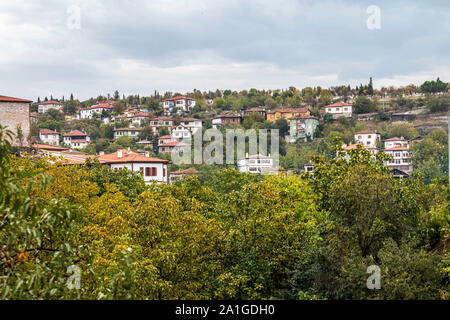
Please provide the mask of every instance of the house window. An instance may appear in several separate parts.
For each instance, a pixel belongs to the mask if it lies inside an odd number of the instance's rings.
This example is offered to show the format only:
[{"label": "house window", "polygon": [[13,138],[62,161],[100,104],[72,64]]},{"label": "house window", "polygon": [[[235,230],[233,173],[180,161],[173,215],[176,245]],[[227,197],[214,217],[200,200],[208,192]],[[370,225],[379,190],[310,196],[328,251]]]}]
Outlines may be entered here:
[{"label": "house window", "polygon": [[142,167],[140,167],[140,173],[143,177],[144,173],[144,168]]},{"label": "house window", "polygon": [[368,139],[371,139],[371,135],[368,135]]},{"label": "house window", "polygon": [[155,167],[151,168],[152,170],[152,176],[157,176],[157,168],[153,168]]},{"label": "house window", "polygon": [[166,168],[163,168],[163,177],[167,176],[166,175]]},{"label": "house window", "polygon": [[145,176],[150,176],[150,169],[152,168],[146,167],[145,170]]}]

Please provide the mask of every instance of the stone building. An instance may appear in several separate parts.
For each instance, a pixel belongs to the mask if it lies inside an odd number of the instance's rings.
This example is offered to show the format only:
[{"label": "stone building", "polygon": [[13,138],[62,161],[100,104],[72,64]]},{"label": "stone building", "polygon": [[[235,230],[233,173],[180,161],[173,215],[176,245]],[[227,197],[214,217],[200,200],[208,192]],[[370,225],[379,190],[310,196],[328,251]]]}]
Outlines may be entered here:
[{"label": "stone building", "polygon": [[24,99],[17,98],[5,96],[0,95],[0,125],[12,131],[15,136],[12,142],[12,146],[17,146],[30,147],[31,145],[30,141],[31,137],[30,132],[30,105],[32,101]]}]

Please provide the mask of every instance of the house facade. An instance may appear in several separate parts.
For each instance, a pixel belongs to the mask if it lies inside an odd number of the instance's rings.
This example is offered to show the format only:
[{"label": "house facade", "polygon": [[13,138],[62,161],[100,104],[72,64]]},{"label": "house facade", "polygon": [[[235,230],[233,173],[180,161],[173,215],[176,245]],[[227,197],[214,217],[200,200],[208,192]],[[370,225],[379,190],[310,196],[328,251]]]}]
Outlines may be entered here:
[{"label": "house facade", "polygon": [[170,136],[171,136],[173,140],[178,141],[189,140],[189,142],[192,138],[193,133],[192,132],[190,128],[183,126],[185,125],[180,124],[180,125],[172,127],[171,129]]},{"label": "house facade", "polygon": [[381,138],[380,134],[377,133],[377,131],[361,131],[356,133],[355,132],[354,138],[356,142],[356,144],[361,144],[365,146],[369,146],[376,147]]},{"label": "house facade", "polygon": [[212,120],[212,127],[216,129],[220,126],[224,125],[228,123],[233,123],[240,124],[242,119],[241,120],[241,116],[237,114],[220,114],[222,115],[215,116]]},{"label": "house facade", "polygon": [[187,128],[194,134],[199,130],[201,131],[202,129],[202,121],[201,119],[191,118],[181,118],[180,121],[180,125],[182,125]]},{"label": "house facade", "polygon": [[280,108],[272,111],[268,111],[266,115],[266,120],[267,120],[274,123],[280,119],[283,119],[288,120],[295,117],[304,117],[309,115],[310,114],[308,109],[306,108]]},{"label": "house facade", "polygon": [[54,146],[59,146],[60,142],[60,133],[57,132],[49,129],[40,129],[39,132],[39,137],[40,141],[46,144]]},{"label": "house facade", "polygon": [[189,169],[181,170],[181,169],[176,171],[170,172],[169,175],[169,183],[172,184],[178,181],[190,176],[197,175],[198,173],[198,171],[196,169],[192,168],[187,168]]},{"label": "house facade", "polygon": [[410,157],[409,148],[400,146],[390,148],[382,150],[393,158],[390,160],[385,162],[385,164],[391,171],[395,169],[403,172],[409,175],[412,171],[412,166],[410,161]]},{"label": "house facade", "polygon": [[302,141],[307,141],[308,137],[313,140],[315,139],[315,133],[319,122],[317,118],[310,116],[304,116],[302,117],[296,117],[289,120],[290,127],[289,134],[290,132],[289,141],[290,143],[294,143],[299,140]]},{"label": "house facade", "polygon": [[264,118],[265,120],[266,116],[266,110],[263,108],[258,107],[254,107],[246,110],[244,110],[244,115],[247,116],[247,115],[256,114]]},{"label": "house facade", "polygon": [[159,144],[158,147],[158,152],[161,153],[166,153],[171,154],[173,151],[178,152],[183,150],[184,148],[189,147],[189,145],[185,143],[177,141],[172,141],[163,144]]},{"label": "house facade", "polygon": [[252,173],[259,174],[271,174],[276,173],[276,169],[273,165],[273,159],[270,155],[266,156],[258,154],[249,156],[248,153],[245,158],[237,161],[237,167],[240,172]]},{"label": "house facade", "polygon": [[195,105],[195,100],[191,98],[184,96],[179,96],[175,97],[166,99],[163,100],[163,108],[166,115],[173,114],[190,113]]},{"label": "house facade", "polygon": [[81,131],[77,130],[74,130],[70,132],[63,135],[63,142],[71,148],[74,149],[81,149],[87,146],[90,142],[90,137],[85,133]]},{"label": "house facade", "polygon": [[63,104],[57,101],[43,101],[45,102],[38,103],[38,113],[44,113],[51,109],[56,109],[54,110],[62,111],[63,107]]},{"label": "house facade", "polygon": [[168,132],[170,132],[170,130],[174,123],[174,119],[167,117],[157,117],[159,118],[154,118],[150,119],[150,126],[155,134],[156,134],[159,128],[167,128]]},{"label": "house facade", "polygon": [[409,148],[409,141],[403,137],[394,137],[392,138],[391,138],[384,140],[384,148],[387,149],[393,148],[396,147],[404,147]]},{"label": "house facade", "polygon": [[146,184],[149,184],[154,181],[162,183],[168,183],[168,175],[167,166],[171,161],[141,155],[135,152],[128,150],[120,149],[115,152],[116,153],[101,155],[98,159],[100,163],[107,165],[113,170],[116,171],[127,169],[131,171],[138,172],[143,178]]},{"label": "house facade", "polygon": [[[14,136],[11,142],[13,146],[23,146],[30,147],[31,145],[30,105],[32,101],[28,100],[0,95],[0,125],[13,132]],[[18,137],[20,132],[21,134],[22,138]]]},{"label": "house facade", "polygon": [[144,129],[142,128],[137,128],[132,127],[128,128],[122,128],[114,129],[114,139],[117,139],[121,137],[126,136],[130,137],[132,139],[138,139],[140,132]]},{"label": "house facade", "polygon": [[333,118],[335,120],[343,116],[343,117],[350,118],[352,117],[352,105],[347,103],[338,102],[324,107],[324,112],[332,114]]},{"label": "house facade", "polygon": [[98,104],[87,108],[83,108],[79,110],[79,118],[82,119],[88,119],[92,118],[95,114],[102,114],[102,112],[111,112],[114,108],[108,104]]}]

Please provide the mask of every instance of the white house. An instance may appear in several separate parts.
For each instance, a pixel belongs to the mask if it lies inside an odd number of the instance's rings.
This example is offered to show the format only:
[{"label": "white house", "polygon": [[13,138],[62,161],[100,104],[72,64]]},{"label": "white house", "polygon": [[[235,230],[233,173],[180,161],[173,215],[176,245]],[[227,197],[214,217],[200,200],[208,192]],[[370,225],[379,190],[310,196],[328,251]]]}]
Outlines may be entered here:
[{"label": "white house", "polygon": [[38,103],[38,113],[44,113],[51,109],[54,109],[62,112],[63,104],[57,101],[43,101],[45,102]]},{"label": "white house", "polygon": [[183,96],[176,96],[176,97],[165,99],[163,101],[163,107],[165,114],[171,114],[176,113],[180,114],[183,112],[190,113],[195,105],[195,100],[191,98]]},{"label": "white house", "polygon": [[137,172],[141,174],[146,184],[150,184],[153,180],[162,183],[168,183],[168,173],[167,166],[171,161],[141,155],[129,150],[118,149],[115,153],[102,155],[99,156],[99,162],[108,165],[112,170],[117,171],[122,170],[126,168],[131,171]]},{"label": "white house", "polygon": [[384,165],[388,166],[391,171],[395,169],[402,171],[408,174],[412,172],[412,166],[410,162],[410,159],[409,148],[401,146],[398,146],[389,148],[383,150],[386,154],[391,155],[393,159],[390,161],[386,161]]},{"label": "white house", "polygon": [[150,118],[148,113],[139,113],[137,114],[129,115],[128,118],[129,121],[130,119],[130,124],[137,127],[141,126],[142,121],[143,122],[148,123]]},{"label": "white house", "polygon": [[270,155],[266,156],[258,154],[249,156],[246,153],[246,157],[237,161],[237,166],[239,171],[242,172],[254,173],[263,174],[269,174],[276,173],[276,168],[273,167],[273,159]]},{"label": "white house", "polygon": [[361,144],[365,146],[369,146],[376,147],[379,140],[380,140],[381,136],[376,132],[378,131],[362,131],[355,133],[354,138],[356,142],[356,144]]},{"label": "white house", "polygon": [[142,128],[137,128],[132,127],[128,128],[122,128],[114,129],[114,139],[120,138],[120,137],[124,136],[128,136],[133,139],[138,139],[139,133],[144,129]]},{"label": "white house", "polygon": [[70,148],[75,149],[80,149],[85,147],[89,144],[90,140],[90,137],[85,133],[78,130],[74,130],[70,132],[63,135],[63,140],[66,145],[70,146]]},{"label": "white house", "polygon": [[60,133],[57,132],[49,129],[45,129],[45,128],[39,130],[39,139],[45,144],[56,146],[59,146],[59,143]]},{"label": "white house", "polygon": [[202,129],[202,121],[201,119],[191,118],[181,118],[180,120],[180,124],[190,129],[193,135],[194,134],[197,132],[197,131]]},{"label": "white house", "polygon": [[84,108],[80,109],[79,114],[79,118],[82,119],[89,119],[93,117],[94,113],[101,114],[102,114],[103,111],[112,111],[113,107],[109,104],[105,104],[107,103],[103,104],[99,104],[91,106],[92,107]]},{"label": "white house", "polygon": [[392,138],[391,138],[384,140],[384,148],[387,149],[393,148],[396,147],[404,147],[409,148],[409,141],[403,137],[397,138],[399,137],[394,137]]},{"label": "white house", "polygon": [[174,140],[178,141],[187,140],[191,140],[193,134],[190,128],[186,127],[185,126],[180,124],[180,125],[172,127],[171,130],[170,135],[173,139]]},{"label": "white house", "polygon": [[324,109],[325,113],[329,113],[333,115],[333,119],[337,119],[342,116],[347,118],[351,118],[352,116],[352,106],[353,105],[345,103],[340,102],[325,106]]}]

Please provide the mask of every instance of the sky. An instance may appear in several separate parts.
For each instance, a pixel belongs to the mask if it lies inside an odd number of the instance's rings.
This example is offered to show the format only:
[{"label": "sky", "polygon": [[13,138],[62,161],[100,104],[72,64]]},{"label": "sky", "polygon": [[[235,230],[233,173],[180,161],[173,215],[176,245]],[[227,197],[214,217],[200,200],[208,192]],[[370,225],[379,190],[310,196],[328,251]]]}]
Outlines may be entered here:
[{"label": "sky", "polygon": [[366,84],[373,77],[374,86],[404,86],[412,83],[419,85],[425,81],[439,77],[444,81],[450,81],[450,1],[390,0],[383,1],[329,0],[54,0],[0,0],[0,94],[35,100],[39,97],[67,98],[71,94],[82,100],[110,93],[150,95],[156,90],[186,93],[195,89],[203,91],[222,89],[280,89],[290,87],[355,85]]}]

